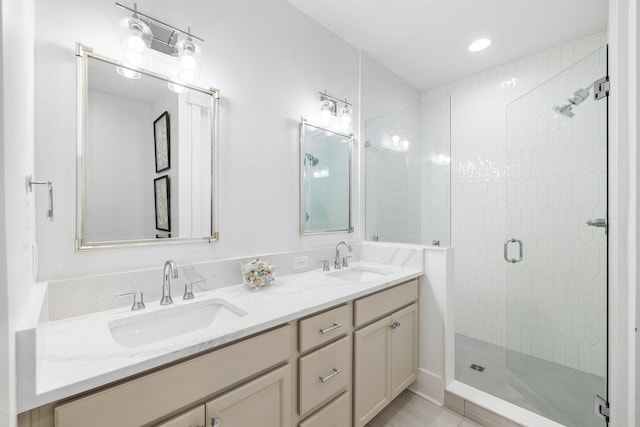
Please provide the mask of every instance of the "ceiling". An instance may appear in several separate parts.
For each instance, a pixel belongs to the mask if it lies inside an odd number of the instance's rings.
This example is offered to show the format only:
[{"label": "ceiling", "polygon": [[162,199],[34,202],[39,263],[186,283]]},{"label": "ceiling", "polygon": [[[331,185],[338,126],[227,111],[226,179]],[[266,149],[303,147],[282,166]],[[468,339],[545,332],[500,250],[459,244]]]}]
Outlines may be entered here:
[{"label": "ceiling", "polygon": [[[286,0],[292,5],[353,46],[360,49],[398,75],[417,89],[425,90],[470,74],[476,73],[582,36],[592,34],[606,29],[608,0]],[[466,49],[473,40],[483,37],[490,38],[493,43],[487,50],[473,53]]]}]

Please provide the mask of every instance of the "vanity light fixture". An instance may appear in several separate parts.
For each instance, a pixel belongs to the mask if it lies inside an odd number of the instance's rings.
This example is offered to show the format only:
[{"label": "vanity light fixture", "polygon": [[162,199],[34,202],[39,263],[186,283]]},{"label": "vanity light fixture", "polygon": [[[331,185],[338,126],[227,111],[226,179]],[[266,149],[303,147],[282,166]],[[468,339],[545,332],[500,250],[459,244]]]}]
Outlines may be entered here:
[{"label": "vanity light fixture", "polygon": [[339,103],[345,105],[340,109],[342,128],[344,132],[349,132],[351,128],[352,118],[353,113],[352,104],[349,103],[346,98],[343,100],[336,98],[330,95],[326,91],[323,93],[319,91],[320,101],[319,105],[320,109],[321,123],[326,128],[330,127],[331,123],[333,117],[337,116]]},{"label": "vanity light fixture", "polygon": [[[133,68],[118,67],[118,73],[129,78],[140,78],[140,74],[134,68],[143,68],[148,63],[148,55],[151,50],[176,58],[178,80],[187,83],[193,83],[198,77],[202,59],[202,49],[196,42],[203,43],[204,40],[192,34],[190,28],[185,31],[142,13],[137,10],[137,3],[134,3],[133,9],[116,2],[116,6],[132,13],[132,16],[121,20],[120,25],[121,45],[124,65]],[[169,89],[178,93],[183,93],[188,90],[178,83],[168,83]]]},{"label": "vanity light fixture", "polygon": [[481,51],[489,47],[492,43],[490,39],[485,38],[481,38],[474,41],[468,46],[468,50],[472,52],[476,52]]}]

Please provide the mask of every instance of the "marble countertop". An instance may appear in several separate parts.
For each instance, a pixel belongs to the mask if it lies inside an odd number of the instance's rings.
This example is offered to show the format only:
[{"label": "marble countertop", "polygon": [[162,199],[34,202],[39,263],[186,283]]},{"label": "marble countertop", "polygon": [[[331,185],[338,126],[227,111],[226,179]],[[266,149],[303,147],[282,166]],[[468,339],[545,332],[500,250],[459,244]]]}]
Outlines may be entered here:
[{"label": "marble countertop", "polygon": [[[133,313],[126,307],[37,325],[31,333],[34,343],[33,354],[18,354],[19,358],[33,359],[33,369],[19,372],[18,412],[22,412],[105,385],[219,346],[333,306],[395,285],[424,274],[421,269],[363,262],[357,262],[350,268],[367,267],[385,270],[389,273],[375,280],[359,283],[353,283],[318,270],[278,277],[275,284],[255,292],[242,285],[230,286],[197,294],[194,300],[184,301],[177,295],[172,306],[160,306],[158,301],[147,302],[147,309]],[[215,298],[224,299],[248,314],[224,321],[187,333],[132,348],[126,348],[117,343],[111,335],[108,325],[111,321],[143,313],[159,312],[173,307],[186,306]]]}]

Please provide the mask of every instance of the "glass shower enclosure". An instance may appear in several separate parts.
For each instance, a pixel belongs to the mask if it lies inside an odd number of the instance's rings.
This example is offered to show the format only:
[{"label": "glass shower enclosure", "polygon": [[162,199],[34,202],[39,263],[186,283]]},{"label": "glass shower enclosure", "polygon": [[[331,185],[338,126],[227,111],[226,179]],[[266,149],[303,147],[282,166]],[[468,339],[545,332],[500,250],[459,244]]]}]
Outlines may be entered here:
[{"label": "glass shower enclosure", "polygon": [[607,422],[594,414],[594,396],[607,397],[607,101],[604,91],[607,72],[607,53],[604,47],[522,96],[507,107],[507,217],[504,251],[507,282],[507,368],[515,375],[510,384],[533,402],[535,411],[564,425],[579,427],[604,426]]},{"label": "glass shower enclosure", "polygon": [[366,240],[373,241],[450,246],[450,97],[445,97],[429,101],[365,121],[365,226]]}]

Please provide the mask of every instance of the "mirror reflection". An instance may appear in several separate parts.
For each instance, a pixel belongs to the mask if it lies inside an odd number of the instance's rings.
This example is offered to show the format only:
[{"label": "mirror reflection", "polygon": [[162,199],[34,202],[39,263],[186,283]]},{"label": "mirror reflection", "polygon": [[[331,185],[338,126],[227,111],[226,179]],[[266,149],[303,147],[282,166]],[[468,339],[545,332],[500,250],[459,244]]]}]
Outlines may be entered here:
[{"label": "mirror reflection", "polygon": [[326,232],[352,232],[350,204],[351,185],[350,181],[351,169],[351,156],[352,136],[337,133],[306,123],[303,118],[301,125],[301,234],[310,234]]},{"label": "mirror reflection", "polygon": [[80,111],[82,127],[79,142],[81,173],[78,180],[79,190],[79,210],[78,249],[134,243],[166,242],[170,240],[215,240],[215,196],[214,189],[216,92],[190,87],[179,87],[183,93],[177,93],[168,87],[172,82],[158,75],[143,72],[130,74],[137,78],[131,79],[116,71],[116,62],[84,50],[81,59],[84,72],[78,87],[84,96]]}]

